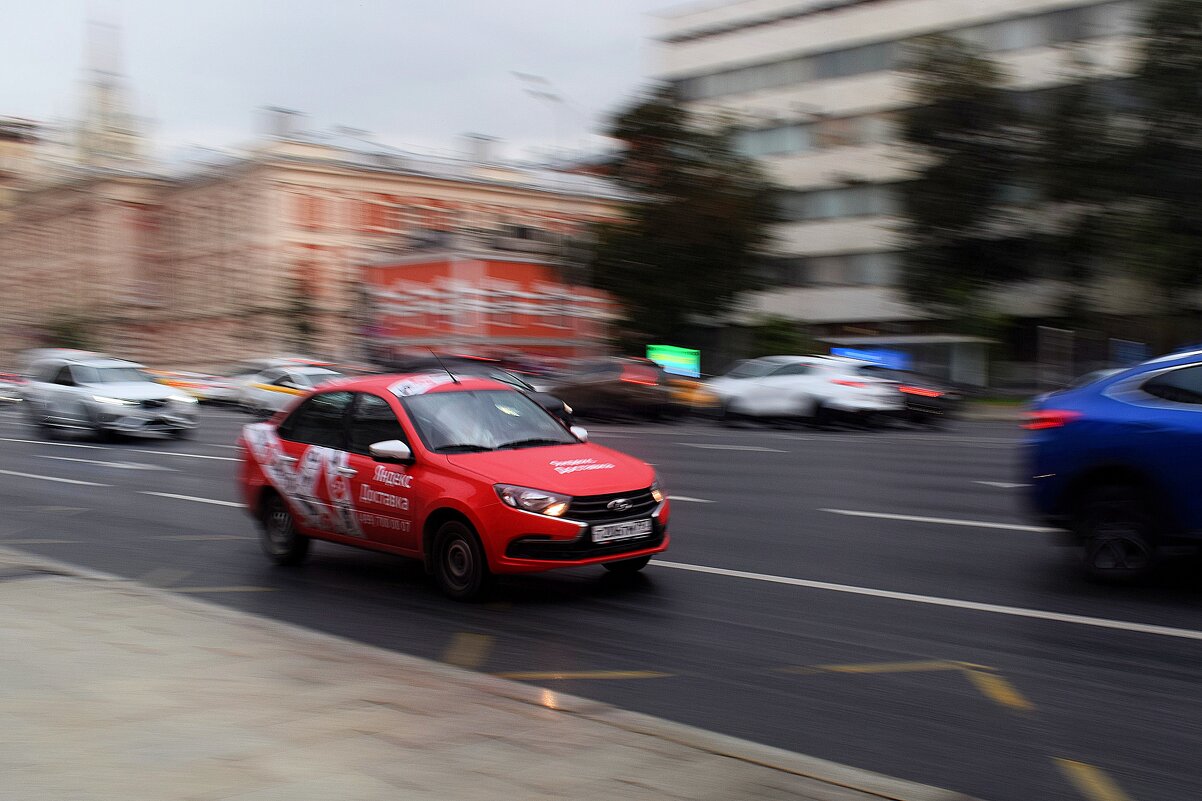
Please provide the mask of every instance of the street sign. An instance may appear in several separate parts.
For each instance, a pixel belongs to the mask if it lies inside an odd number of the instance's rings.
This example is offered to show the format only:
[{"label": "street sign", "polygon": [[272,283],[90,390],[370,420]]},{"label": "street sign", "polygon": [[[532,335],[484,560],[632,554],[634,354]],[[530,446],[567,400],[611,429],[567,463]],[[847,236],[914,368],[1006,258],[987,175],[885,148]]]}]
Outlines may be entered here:
[{"label": "street sign", "polygon": [[664,345],[647,345],[647,358],[661,366],[668,374],[693,378],[700,378],[700,350]]}]

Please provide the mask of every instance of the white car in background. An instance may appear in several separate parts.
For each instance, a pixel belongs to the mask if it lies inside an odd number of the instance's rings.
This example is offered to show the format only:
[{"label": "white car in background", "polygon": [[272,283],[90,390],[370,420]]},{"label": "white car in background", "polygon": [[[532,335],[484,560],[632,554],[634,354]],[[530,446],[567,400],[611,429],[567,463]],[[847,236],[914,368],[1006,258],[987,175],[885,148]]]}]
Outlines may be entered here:
[{"label": "white car in background", "polygon": [[58,428],[88,429],[102,439],[118,434],[160,433],[179,438],[187,437],[195,428],[198,420],[196,399],[179,389],[158,383],[139,364],[96,354],[75,352],[41,359],[30,366],[28,383],[25,390],[27,413],[31,422],[43,431]]},{"label": "white car in background", "polygon": [[719,398],[721,419],[726,423],[748,418],[805,420],[821,425],[840,420],[875,421],[900,414],[905,405],[896,381],[862,375],[855,370],[865,363],[856,360],[826,356],[770,356],[740,362],[726,374],[709,380],[704,387]]},{"label": "white car in background", "polygon": [[261,415],[269,415],[284,409],[298,396],[306,395],[315,388],[330,381],[344,377],[338,372],[324,367],[295,364],[268,368],[248,378],[242,386],[240,393],[240,405],[247,411]]}]

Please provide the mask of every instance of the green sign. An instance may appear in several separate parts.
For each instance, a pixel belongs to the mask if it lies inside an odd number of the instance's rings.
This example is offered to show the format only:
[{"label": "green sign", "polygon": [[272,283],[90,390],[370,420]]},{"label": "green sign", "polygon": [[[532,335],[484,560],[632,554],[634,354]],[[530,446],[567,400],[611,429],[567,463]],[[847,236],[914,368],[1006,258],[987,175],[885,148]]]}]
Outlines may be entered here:
[{"label": "green sign", "polygon": [[700,350],[664,345],[647,345],[647,358],[657,363],[669,374],[694,378],[700,377]]}]

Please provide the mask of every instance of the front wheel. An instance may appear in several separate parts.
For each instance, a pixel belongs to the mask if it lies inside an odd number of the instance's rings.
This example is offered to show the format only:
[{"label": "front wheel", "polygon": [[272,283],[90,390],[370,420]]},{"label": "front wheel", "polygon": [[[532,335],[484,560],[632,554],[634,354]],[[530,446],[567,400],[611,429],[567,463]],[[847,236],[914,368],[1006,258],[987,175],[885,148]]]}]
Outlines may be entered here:
[{"label": "front wheel", "polygon": [[619,575],[632,575],[640,571],[648,565],[651,559],[650,554],[645,556],[617,561],[604,563],[603,566],[612,573]]},{"label": "front wheel", "polygon": [[307,557],[310,546],[310,539],[297,531],[294,517],[281,496],[272,493],[263,503],[261,521],[261,546],[264,552],[275,564],[288,566],[302,563]]},{"label": "front wheel", "polygon": [[1096,487],[1087,492],[1078,509],[1074,527],[1085,542],[1083,565],[1086,574],[1091,578],[1104,581],[1134,581],[1145,577],[1152,572],[1155,565],[1154,520],[1144,495],[1138,487],[1126,484],[1116,484]]},{"label": "front wheel", "polygon": [[471,601],[481,599],[491,587],[492,578],[481,546],[475,534],[469,527],[458,521],[449,521],[440,527],[434,539],[434,573],[437,584],[445,595],[457,601]]}]

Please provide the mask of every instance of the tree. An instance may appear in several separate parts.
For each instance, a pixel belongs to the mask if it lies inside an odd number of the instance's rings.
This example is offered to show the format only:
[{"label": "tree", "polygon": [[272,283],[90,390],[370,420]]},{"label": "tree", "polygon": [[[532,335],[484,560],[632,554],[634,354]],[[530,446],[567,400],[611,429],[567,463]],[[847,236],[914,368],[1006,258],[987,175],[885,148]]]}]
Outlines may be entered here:
[{"label": "tree", "polygon": [[1019,113],[1012,96],[1005,91],[1003,73],[977,49],[953,37],[939,35],[921,38],[915,45],[909,65],[910,87],[915,104],[901,115],[903,138],[917,153],[913,179],[900,185],[905,248],[902,283],[910,300],[944,318],[968,322],[981,316],[986,288],[1025,276],[1030,260],[1030,242],[1018,232],[1010,200],[1015,191],[1014,176],[1024,159]]},{"label": "tree", "polygon": [[801,331],[797,323],[785,318],[777,317],[767,317],[749,328],[750,336],[748,350],[746,355],[750,358],[773,355],[803,354],[813,352],[815,348],[813,339]]},{"label": "tree", "polygon": [[670,91],[663,87],[614,116],[609,133],[625,146],[613,176],[628,198],[621,221],[597,227],[590,263],[594,283],[616,295],[625,313],[623,341],[672,341],[691,345],[690,328],[698,322],[722,317],[737,294],[757,287],[755,256],[769,238],[770,225],[776,220],[775,191],[754,161],[735,152],[731,130],[725,128],[696,125]]},{"label": "tree", "polygon": [[1115,219],[1122,259],[1166,301],[1178,309],[1184,305],[1185,292],[1199,287],[1199,266],[1202,262],[1202,55],[1202,4],[1196,0],[1159,0],[1148,9],[1132,85],[1134,122],[1138,138],[1124,157],[1127,201],[1125,213]]}]

